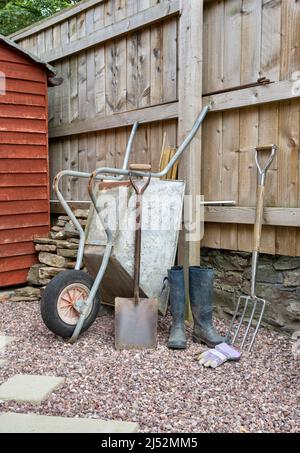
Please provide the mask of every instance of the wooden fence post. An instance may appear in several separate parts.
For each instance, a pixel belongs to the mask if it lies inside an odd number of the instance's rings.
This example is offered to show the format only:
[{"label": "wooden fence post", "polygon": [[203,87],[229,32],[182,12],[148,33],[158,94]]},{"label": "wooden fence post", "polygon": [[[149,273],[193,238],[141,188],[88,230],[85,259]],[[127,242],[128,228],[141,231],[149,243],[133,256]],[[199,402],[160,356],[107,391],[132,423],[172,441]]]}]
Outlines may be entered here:
[{"label": "wooden fence post", "polygon": [[[191,128],[202,106],[202,59],[203,7],[203,0],[181,0],[181,13],[179,23],[179,59],[178,63],[179,71],[179,87],[178,91],[179,103],[178,134],[178,140],[180,144]],[[186,195],[192,196],[193,206],[193,222],[196,218],[196,197],[201,194],[201,132],[198,132],[180,163],[179,172],[179,179],[184,179],[186,182]],[[181,235],[179,247],[179,260],[180,264],[184,265],[186,274],[190,265],[200,265],[200,239],[192,242],[186,241],[184,230]],[[187,308],[186,315],[187,319],[191,319],[191,314],[189,304],[187,304]]]}]

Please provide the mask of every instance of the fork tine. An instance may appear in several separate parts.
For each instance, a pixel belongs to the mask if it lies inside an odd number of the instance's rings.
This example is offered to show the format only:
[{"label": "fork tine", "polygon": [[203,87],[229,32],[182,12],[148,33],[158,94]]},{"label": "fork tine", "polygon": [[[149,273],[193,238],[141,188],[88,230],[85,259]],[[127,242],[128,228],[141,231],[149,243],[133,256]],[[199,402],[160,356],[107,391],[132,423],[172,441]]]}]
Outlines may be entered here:
[{"label": "fork tine", "polygon": [[240,299],[241,299],[239,296],[237,303],[236,302],[236,307],[233,315],[232,318],[228,331],[228,335],[227,333],[228,338],[230,338],[231,332],[235,321],[237,316],[240,304]]},{"label": "fork tine", "polygon": [[[245,343],[249,333],[249,331],[253,321],[254,315],[256,311],[257,303],[257,299],[254,299],[254,302],[252,312],[250,317],[249,320],[246,331],[243,338],[241,345],[241,349],[243,349]],[[252,298],[251,300],[253,300]]]},{"label": "fork tine", "polygon": [[258,322],[257,321],[257,325],[251,341],[248,350],[248,352],[250,352],[254,343],[256,336],[262,320],[265,310],[266,305],[266,301],[263,299],[257,299],[258,302],[259,300],[262,304],[262,307]]},{"label": "fork tine", "polygon": [[244,309],[241,316],[239,323],[234,335],[233,339],[232,344],[234,344],[239,332],[244,319],[247,308],[248,307],[249,297],[246,297],[242,296],[238,299],[241,301],[243,299],[245,299],[245,304]]}]

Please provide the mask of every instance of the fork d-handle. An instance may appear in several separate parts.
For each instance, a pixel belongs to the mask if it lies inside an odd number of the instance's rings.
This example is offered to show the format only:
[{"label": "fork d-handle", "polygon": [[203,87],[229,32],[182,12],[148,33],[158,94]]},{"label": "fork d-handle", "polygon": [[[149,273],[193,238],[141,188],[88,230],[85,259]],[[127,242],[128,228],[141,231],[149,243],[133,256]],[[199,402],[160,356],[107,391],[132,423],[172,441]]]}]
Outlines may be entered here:
[{"label": "fork d-handle", "polygon": [[134,296],[135,304],[138,304],[139,300],[140,274],[141,250],[141,240],[142,218],[142,196],[149,185],[151,178],[151,165],[137,164],[130,165],[130,170],[135,171],[142,171],[149,172],[149,175],[144,185],[138,188],[138,186],[133,178],[133,175],[129,173],[129,178],[133,188],[134,188],[136,195],[136,226],[135,239],[134,272]]},{"label": "fork d-handle", "polygon": [[[257,193],[256,210],[256,216],[254,228],[252,263],[251,288],[251,297],[256,297],[256,283],[257,263],[261,240],[262,225],[263,219],[264,204],[265,188],[265,184],[267,172],[271,165],[273,161],[277,151],[277,145],[271,145],[263,146],[255,148],[255,159],[256,163],[259,173],[259,180]],[[258,156],[259,152],[272,150],[264,166],[262,167],[259,162]]]}]

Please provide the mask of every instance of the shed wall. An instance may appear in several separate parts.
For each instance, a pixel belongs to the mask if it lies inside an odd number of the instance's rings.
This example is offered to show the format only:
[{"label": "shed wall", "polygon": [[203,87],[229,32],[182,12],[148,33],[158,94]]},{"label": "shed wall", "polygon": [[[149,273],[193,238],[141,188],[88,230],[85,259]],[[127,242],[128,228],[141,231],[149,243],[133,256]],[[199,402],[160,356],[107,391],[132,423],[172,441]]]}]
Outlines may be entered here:
[{"label": "shed wall", "polygon": [[45,71],[20,54],[5,45],[0,45],[0,70],[6,74],[6,93],[0,96],[0,286],[14,285],[26,282],[28,270],[36,261],[36,256],[32,239],[35,234],[46,234],[49,229],[49,184],[48,175],[47,78]]}]

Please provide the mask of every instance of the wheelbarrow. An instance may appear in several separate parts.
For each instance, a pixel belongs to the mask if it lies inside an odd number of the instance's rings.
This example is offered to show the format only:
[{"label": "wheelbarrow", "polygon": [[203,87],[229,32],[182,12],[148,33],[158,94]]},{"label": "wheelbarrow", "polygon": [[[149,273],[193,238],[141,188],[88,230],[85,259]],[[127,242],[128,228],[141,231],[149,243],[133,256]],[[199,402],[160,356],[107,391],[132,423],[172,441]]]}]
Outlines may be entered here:
[{"label": "wheelbarrow", "polygon": [[[152,177],[143,206],[143,244],[142,249],[140,291],[141,297],[157,298],[159,302],[159,311],[165,315],[168,298],[168,289],[164,289],[163,281],[167,271],[175,262],[185,187],[184,181],[171,181],[159,179],[168,173],[187,148],[199,129],[209,110],[207,105],[199,115],[193,127],[164,170],[156,173],[152,172],[135,171],[127,169],[132,144],[138,125],[134,125],[128,144],[122,169],[106,167],[97,169],[91,174],[66,170],[59,173],[54,179],[54,189],[62,206],[79,232],[80,239],[75,269],[62,272],[52,279],[45,289],[41,303],[41,312],[44,323],[51,331],[73,343],[77,340],[80,333],[88,329],[96,319],[101,301],[107,304],[112,304],[116,296],[126,298],[132,296],[134,267],[133,263],[134,249],[134,228],[129,227],[134,224],[134,200],[134,195],[128,179],[129,175],[137,177]],[[59,183],[63,177],[89,178],[88,189],[92,203],[85,232],[82,228],[59,189]],[[172,228],[162,229],[159,223],[157,229],[146,229],[149,219],[165,218],[159,211],[162,207],[168,214],[173,210],[172,217],[176,221]],[[112,212],[111,205],[117,214],[113,228],[108,215]],[[88,269],[88,273],[80,270],[83,262]],[[163,196],[164,203],[158,203]],[[151,200],[147,204],[147,197]]]}]

